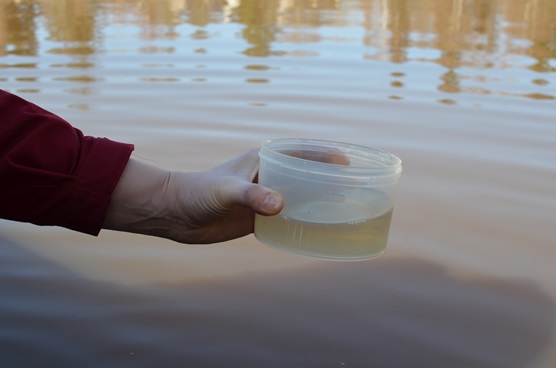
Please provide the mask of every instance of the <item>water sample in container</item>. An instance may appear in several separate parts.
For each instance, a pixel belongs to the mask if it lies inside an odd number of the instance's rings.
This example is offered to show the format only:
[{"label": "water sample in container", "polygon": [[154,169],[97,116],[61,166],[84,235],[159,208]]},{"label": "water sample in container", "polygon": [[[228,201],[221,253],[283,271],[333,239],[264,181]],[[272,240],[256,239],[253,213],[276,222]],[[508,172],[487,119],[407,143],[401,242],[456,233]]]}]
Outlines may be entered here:
[{"label": "water sample in container", "polygon": [[373,258],[383,253],[386,248],[393,209],[394,189],[401,172],[401,159],[388,153],[365,147],[336,142],[302,139],[280,139],[261,143],[260,157],[259,183],[275,190],[283,196],[285,205],[281,213],[275,216],[255,216],[255,235],[259,241],[272,247],[309,256],[331,259],[356,260]]}]

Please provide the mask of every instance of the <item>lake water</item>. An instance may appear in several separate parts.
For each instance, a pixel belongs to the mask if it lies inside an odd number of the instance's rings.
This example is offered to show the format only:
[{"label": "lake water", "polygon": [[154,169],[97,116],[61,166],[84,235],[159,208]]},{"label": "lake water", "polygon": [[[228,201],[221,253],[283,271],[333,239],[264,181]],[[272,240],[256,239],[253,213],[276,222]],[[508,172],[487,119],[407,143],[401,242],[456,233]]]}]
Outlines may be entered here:
[{"label": "lake water", "polygon": [[380,258],[362,262],[323,261],[277,251],[258,243],[253,236],[211,246],[187,246],[156,238],[105,231],[96,238],[67,230],[0,221],[0,366],[5,367],[390,367],[556,367],[556,2],[552,0],[140,0],[0,0],[0,87],[51,110],[88,134],[136,144],[135,155],[172,169],[197,170],[209,168],[275,137],[302,137],[343,141],[382,149],[403,158],[404,170],[398,189],[388,248]]}]

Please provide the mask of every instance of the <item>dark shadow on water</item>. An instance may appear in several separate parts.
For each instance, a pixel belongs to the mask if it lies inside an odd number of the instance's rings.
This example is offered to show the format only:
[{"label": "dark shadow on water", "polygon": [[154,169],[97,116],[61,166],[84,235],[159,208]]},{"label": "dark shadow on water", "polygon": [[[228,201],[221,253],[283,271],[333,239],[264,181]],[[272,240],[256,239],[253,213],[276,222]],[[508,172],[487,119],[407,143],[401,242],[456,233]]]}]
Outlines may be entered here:
[{"label": "dark shadow on water", "polygon": [[528,282],[488,278],[465,280],[451,276],[443,266],[419,259],[394,259],[386,257],[369,262],[353,263],[324,262],[310,269],[210,282],[156,285],[138,289],[87,280],[0,237],[0,367],[304,367],[488,367],[519,368],[532,366],[551,341],[556,309],[553,302],[534,285]]}]

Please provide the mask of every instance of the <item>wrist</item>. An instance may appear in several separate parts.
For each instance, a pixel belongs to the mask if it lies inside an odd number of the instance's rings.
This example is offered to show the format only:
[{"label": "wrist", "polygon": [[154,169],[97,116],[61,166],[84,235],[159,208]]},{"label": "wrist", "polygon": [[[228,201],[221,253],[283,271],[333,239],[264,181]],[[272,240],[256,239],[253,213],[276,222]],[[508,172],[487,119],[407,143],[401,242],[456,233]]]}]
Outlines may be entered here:
[{"label": "wrist", "polygon": [[111,201],[103,227],[107,229],[167,237],[163,233],[167,231],[165,224],[169,216],[168,209],[165,203],[169,194],[168,189],[171,173],[170,171],[155,167],[134,159],[130,159],[112,195]]}]

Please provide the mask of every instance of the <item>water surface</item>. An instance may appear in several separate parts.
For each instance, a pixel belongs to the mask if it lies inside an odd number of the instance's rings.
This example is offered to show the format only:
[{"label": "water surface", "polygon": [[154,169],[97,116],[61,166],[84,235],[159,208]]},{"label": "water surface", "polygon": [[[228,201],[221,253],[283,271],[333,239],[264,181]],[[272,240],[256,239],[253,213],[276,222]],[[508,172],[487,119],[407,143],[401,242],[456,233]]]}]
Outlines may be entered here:
[{"label": "water surface", "polygon": [[65,366],[96,367],[194,367],[554,367],[556,363],[556,291],[554,210],[556,206],[556,2],[549,0],[317,0],[313,1],[259,0],[137,1],[115,0],[0,0],[0,86],[60,115],[88,134],[136,144],[135,155],[172,169],[203,170],[257,146],[261,140],[283,137],[302,137],[337,140],[379,148],[400,156],[404,162],[386,255],[368,262],[329,262],[283,253],[259,244],[252,236],[213,246],[186,246],[155,238],[104,231],[96,238],[66,230],[0,221],[0,362],[7,367]]}]

